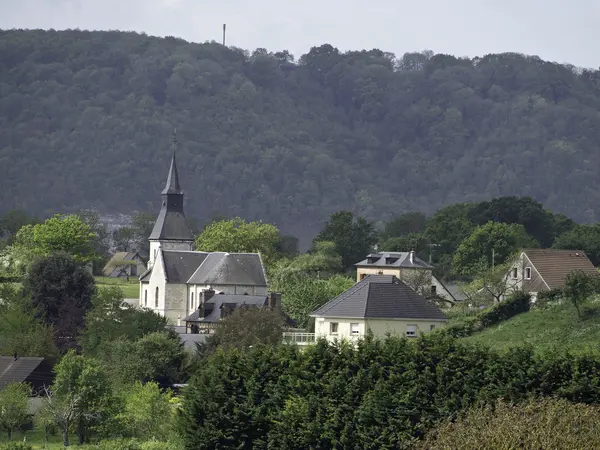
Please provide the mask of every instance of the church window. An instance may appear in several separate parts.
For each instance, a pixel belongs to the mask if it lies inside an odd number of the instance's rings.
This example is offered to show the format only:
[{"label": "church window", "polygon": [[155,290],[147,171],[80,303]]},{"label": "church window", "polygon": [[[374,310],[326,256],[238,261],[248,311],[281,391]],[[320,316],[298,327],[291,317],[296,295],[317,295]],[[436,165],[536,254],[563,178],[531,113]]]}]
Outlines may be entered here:
[{"label": "church window", "polygon": [[159,302],[159,289],[160,288],[156,287],[155,294],[155,307],[158,308]]},{"label": "church window", "polygon": [[191,294],[190,309],[194,309],[194,293],[192,292]]},{"label": "church window", "polygon": [[146,288],[144,291],[144,306],[147,307],[147,302],[148,292]]}]

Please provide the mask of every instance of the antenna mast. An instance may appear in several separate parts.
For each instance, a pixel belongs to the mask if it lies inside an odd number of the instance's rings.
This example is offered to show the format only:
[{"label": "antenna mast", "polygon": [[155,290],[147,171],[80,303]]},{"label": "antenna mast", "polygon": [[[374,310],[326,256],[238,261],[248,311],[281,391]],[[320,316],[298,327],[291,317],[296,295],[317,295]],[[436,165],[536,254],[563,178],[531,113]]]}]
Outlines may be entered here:
[{"label": "antenna mast", "polygon": [[226,24],[223,24],[223,46],[227,45],[226,44]]}]

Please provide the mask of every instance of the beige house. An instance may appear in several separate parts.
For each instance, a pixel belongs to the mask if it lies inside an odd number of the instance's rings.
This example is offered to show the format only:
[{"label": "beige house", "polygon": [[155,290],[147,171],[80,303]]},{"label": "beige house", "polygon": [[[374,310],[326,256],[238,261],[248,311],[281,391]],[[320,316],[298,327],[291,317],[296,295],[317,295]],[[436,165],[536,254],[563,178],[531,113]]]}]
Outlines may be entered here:
[{"label": "beige house", "polygon": [[506,275],[506,283],[510,287],[509,291],[522,290],[530,294],[534,301],[539,292],[549,291],[555,289],[563,289],[566,276],[575,271],[582,271],[587,274],[598,275],[597,270],[582,250],[534,249],[524,249],[516,259],[514,265]]},{"label": "beige house", "polygon": [[369,275],[393,275],[401,280],[418,293],[427,297],[432,296],[436,296],[446,300],[451,303],[455,302],[454,296],[433,273],[434,266],[427,263],[416,256],[414,251],[408,252],[382,252],[369,254],[366,258],[355,265],[357,272],[357,283]]},{"label": "beige house", "polygon": [[315,337],[332,341],[344,339],[354,341],[363,337],[370,331],[377,337],[383,337],[387,334],[410,337],[416,337],[421,333],[425,333],[446,325],[447,319],[440,309],[418,294],[394,275],[368,275],[351,288],[336,297],[310,315],[315,318]]}]

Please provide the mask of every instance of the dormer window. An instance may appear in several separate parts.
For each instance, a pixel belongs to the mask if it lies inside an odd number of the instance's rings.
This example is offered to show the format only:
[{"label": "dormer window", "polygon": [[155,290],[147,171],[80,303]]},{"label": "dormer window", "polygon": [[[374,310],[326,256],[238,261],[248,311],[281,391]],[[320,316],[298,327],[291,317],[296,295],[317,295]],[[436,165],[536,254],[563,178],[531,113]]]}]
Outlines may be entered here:
[{"label": "dormer window", "polygon": [[399,258],[395,257],[387,257],[386,260],[386,264],[390,265],[395,263],[397,262]]},{"label": "dormer window", "polygon": [[531,267],[526,267],[525,270],[525,279],[527,280],[531,280]]},{"label": "dormer window", "polygon": [[377,262],[380,258],[379,256],[374,256],[376,257],[369,257],[368,256],[367,261],[369,264],[373,264]]}]

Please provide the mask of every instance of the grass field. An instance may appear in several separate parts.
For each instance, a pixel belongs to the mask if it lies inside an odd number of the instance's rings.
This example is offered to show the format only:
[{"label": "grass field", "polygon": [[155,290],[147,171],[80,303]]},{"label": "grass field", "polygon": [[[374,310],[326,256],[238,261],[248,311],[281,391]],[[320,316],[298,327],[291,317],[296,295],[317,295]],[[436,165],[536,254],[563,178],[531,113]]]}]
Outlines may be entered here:
[{"label": "grass field", "polygon": [[95,277],[96,283],[99,289],[106,287],[115,286],[119,287],[123,292],[125,298],[139,298],[139,282],[137,277],[131,277],[129,282],[125,279],[117,278],[99,277]]},{"label": "grass field", "polygon": [[[61,434],[57,433],[54,435],[49,435],[48,444],[46,447],[44,443],[44,433],[40,430],[35,429],[21,433],[14,433],[13,437],[13,441],[18,442],[23,442],[25,438],[27,444],[32,446],[35,450],[42,449],[46,449],[53,450],[65,448],[63,444],[63,440]],[[77,442],[77,437],[74,435],[70,437],[70,445],[76,448],[84,448],[89,449],[94,448],[94,445],[87,445],[79,446]],[[0,436],[0,445],[8,442],[6,434],[3,432]]]},{"label": "grass field", "polygon": [[546,351],[555,349],[575,352],[600,351],[600,301],[596,299],[585,306],[588,312],[584,318],[578,318],[575,308],[569,303],[565,301],[550,305],[543,309],[534,309],[528,312],[516,316],[506,321],[463,339],[466,342],[481,343],[496,349],[504,349],[528,342],[541,351]]}]

